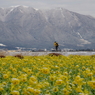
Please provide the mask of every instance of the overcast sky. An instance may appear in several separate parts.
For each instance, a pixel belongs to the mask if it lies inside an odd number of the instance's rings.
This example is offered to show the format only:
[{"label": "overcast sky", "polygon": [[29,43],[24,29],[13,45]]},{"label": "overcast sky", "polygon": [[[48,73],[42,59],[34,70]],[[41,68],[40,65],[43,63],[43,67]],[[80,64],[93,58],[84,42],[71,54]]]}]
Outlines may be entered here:
[{"label": "overcast sky", "polygon": [[45,9],[49,8],[62,7],[71,11],[86,15],[90,15],[94,17],[95,17],[95,0],[0,0],[0,7],[8,7],[18,5],[24,5],[39,9]]}]

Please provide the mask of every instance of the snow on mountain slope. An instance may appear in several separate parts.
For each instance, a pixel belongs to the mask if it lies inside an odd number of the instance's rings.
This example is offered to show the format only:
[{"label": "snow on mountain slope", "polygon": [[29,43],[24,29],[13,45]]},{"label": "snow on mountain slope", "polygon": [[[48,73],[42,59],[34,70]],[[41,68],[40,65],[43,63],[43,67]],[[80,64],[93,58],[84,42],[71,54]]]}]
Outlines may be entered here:
[{"label": "snow on mountain slope", "polygon": [[11,47],[12,46],[16,47],[19,46],[25,47],[40,48],[46,48],[48,49],[53,48],[53,42],[56,41],[64,46],[59,46],[62,48],[80,48],[94,48],[95,46],[95,18],[93,18],[93,17],[80,14],[73,12],[70,11],[62,8],[58,8],[46,10],[39,10],[31,7],[23,6],[14,6],[16,7],[11,7],[4,9],[5,8],[0,8],[0,43],[6,44],[7,45]]}]

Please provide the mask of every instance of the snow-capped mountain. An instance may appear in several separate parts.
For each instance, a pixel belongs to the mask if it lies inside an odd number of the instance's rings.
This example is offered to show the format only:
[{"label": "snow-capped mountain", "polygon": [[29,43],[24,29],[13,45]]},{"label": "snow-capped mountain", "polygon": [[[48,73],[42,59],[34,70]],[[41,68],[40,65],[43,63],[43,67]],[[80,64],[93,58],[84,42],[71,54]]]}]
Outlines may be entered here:
[{"label": "snow-capped mountain", "polygon": [[66,48],[79,49],[84,48],[82,49],[91,48],[89,49],[95,48],[95,18],[93,17],[80,14],[73,12],[70,11],[62,8],[58,8],[46,10],[38,10],[31,7],[23,6],[17,6],[13,7],[5,8],[0,8],[0,43],[2,43],[10,47],[15,47],[20,46],[18,47],[40,48],[38,49],[45,48],[49,49],[53,48],[53,42],[56,41],[58,42],[61,48]]}]

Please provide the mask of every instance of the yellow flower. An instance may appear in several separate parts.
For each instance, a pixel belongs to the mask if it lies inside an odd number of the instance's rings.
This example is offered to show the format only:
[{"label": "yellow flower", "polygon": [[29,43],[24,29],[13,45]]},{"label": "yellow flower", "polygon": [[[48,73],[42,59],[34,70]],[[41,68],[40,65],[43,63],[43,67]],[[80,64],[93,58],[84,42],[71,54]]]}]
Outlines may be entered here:
[{"label": "yellow flower", "polygon": [[23,95],[30,95],[30,92],[26,89],[24,87],[22,94]]},{"label": "yellow flower", "polygon": [[88,72],[88,76],[92,76],[93,74],[91,71],[89,74]]},{"label": "yellow flower", "polygon": [[32,70],[31,69],[27,69],[27,73],[30,74],[32,74]]},{"label": "yellow flower", "polygon": [[37,89],[34,90],[34,95],[39,95],[41,92],[41,90]]},{"label": "yellow flower", "polygon": [[87,74],[91,72],[89,68],[87,68],[86,71]]},{"label": "yellow flower", "polygon": [[20,95],[19,91],[15,91],[15,90],[10,93],[13,95]]},{"label": "yellow flower", "polygon": [[88,84],[93,88],[91,89],[95,89],[95,81],[89,81]]},{"label": "yellow flower", "polygon": [[68,74],[68,72],[64,72],[64,75],[67,76]]},{"label": "yellow flower", "polygon": [[[16,57],[7,57],[3,59],[1,57],[0,62],[0,77],[1,81],[0,86],[0,93],[1,91],[3,95],[11,94],[9,95],[42,95],[40,94],[49,95],[55,94],[70,95],[71,92],[73,94],[71,95],[78,94],[83,95],[87,95],[91,94],[92,90],[94,90],[95,88],[95,76],[94,78],[95,72],[95,58],[90,56],[79,56],[75,55],[67,56],[54,57],[46,56],[39,56],[33,55],[35,56],[25,56],[23,60],[15,58]],[[89,86],[88,89],[87,86],[88,86]],[[8,89],[5,88],[8,87]],[[89,87],[91,88],[90,90]]]},{"label": "yellow flower", "polygon": [[32,81],[37,81],[37,80],[36,76],[31,76],[30,79]]},{"label": "yellow flower", "polygon": [[71,92],[67,90],[69,89],[64,88],[63,91],[64,95],[69,95],[70,93]]},{"label": "yellow flower", "polygon": [[15,72],[18,71],[14,68],[12,69],[14,73]]},{"label": "yellow flower", "polygon": [[28,91],[33,93],[34,92],[34,88],[30,87],[28,87],[27,90]]},{"label": "yellow flower", "polygon": [[1,84],[5,85],[8,83],[4,82]]},{"label": "yellow flower", "polygon": [[49,77],[51,81],[54,81],[56,78],[56,76],[54,75],[52,75]]},{"label": "yellow flower", "polygon": [[40,84],[40,83],[36,85],[36,88],[43,88],[43,84]]},{"label": "yellow flower", "polygon": [[[21,78],[27,78],[27,74],[23,74],[22,73]],[[20,71],[20,73],[21,73],[21,72]]]},{"label": "yellow flower", "polygon": [[58,87],[54,87],[53,90],[53,92],[58,92],[59,91]]},{"label": "yellow flower", "polygon": [[83,84],[82,80],[83,82],[83,78],[82,78],[78,75],[77,75],[74,80],[74,84],[82,85]]},{"label": "yellow flower", "polygon": [[22,70],[23,72],[27,72],[27,68],[23,68]]},{"label": "yellow flower", "polygon": [[3,77],[5,79],[7,79],[9,77],[8,74],[4,74]]},{"label": "yellow flower", "polygon": [[80,89],[83,87],[79,86],[75,89],[78,93],[82,93],[83,91]]},{"label": "yellow flower", "polygon": [[42,67],[42,73],[47,74],[51,73],[50,72],[49,68],[44,67],[43,69]]},{"label": "yellow flower", "polygon": [[45,95],[51,95],[49,90],[46,90],[45,94],[46,93]]},{"label": "yellow flower", "polygon": [[21,78],[21,80],[22,82],[26,82],[27,80],[27,78]]},{"label": "yellow flower", "polygon": [[46,87],[50,85],[49,82],[44,82],[44,84]]},{"label": "yellow flower", "polygon": [[78,95],[88,95],[90,94],[81,93]]},{"label": "yellow flower", "polygon": [[85,69],[87,67],[83,66],[82,69]]},{"label": "yellow flower", "polygon": [[12,83],[16,85],[19,84],[20,80],[16,78],[12,78]]},{"label": "yellow flower", "polygon": [[56,80],[56,85],[61,85],[63,82],[63,80],[59,79],[60,80]]},{"label": "yellow flower", "polygon": [[2,63],[3,66],[7,65],[5,64],[7,63]]},{"label": "yellow flower", "polygon": [[84,91],[85,94],[83,95],[89,95],[90,93],[86,88]]},{"label": "yellow flower", "polygon": [[0,87],[0,91],[3,91],[5,89],[2,87]]},{"label": "yellow flower", "polygon": [[79,66],[80,65],[76,65],[77,69]]},{"label": "yellow flower", "polygon": [[30,79],[29,82],[30,85],[34,85],[38,83],[38,81],[34,81]]}]

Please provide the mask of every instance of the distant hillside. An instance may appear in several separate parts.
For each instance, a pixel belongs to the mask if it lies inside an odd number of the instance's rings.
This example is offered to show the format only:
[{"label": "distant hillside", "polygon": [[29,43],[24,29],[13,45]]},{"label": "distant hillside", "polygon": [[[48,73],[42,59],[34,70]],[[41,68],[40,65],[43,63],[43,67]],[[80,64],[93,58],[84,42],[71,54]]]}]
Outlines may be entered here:
[{"label": "distant hillside", "polygon": [[89,49],[95,48],[95,18],[93,18],[93,17],[80,14],[61,8],[57,8],[49,10],[37,10],[31,7],[19,6],[18,7],[14,7],[6,8],[7,9],[0,8],[0,43],[5,44],[8,48],[13,47],[19,47],[36,48],[41,49],[45,48],[49,49],[53,48],[53,42],[56,41],[60,44],[60,48],[67,48],[76,49],[91,48]]}]

